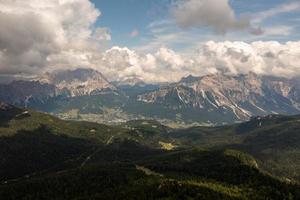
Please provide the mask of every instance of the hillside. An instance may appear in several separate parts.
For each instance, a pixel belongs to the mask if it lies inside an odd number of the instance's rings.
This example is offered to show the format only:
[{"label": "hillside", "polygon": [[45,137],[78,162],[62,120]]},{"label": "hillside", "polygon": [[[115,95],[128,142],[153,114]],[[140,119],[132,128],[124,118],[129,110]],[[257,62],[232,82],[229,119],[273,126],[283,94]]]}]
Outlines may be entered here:
[{"label": "hillside", "polygon": [[[254,118],[246,123],[222,127],[196,127],[188,129],[172,129],[154,121],[131,121],[118,126],[101,125],[96,123],[64,121],[46,114],[17,108],[1,102],[0,117],[0,153],[2,159],[0,163],[0,175],[1,179],[0,192],[1,199],[51,199],[55,198],[110,199],[162,199],[166,198],[185,199],[192,198],[204,199],[268,199],[299,199],[299,187],[295,182],[273,176],[277,175],[295,179],[299,176],[297,156],[299,139],[296,129],[299,123],[299,117],[272,116],[264,118]],[[283,166],[287,158],[293,165]],[[251,156],[241,151],[251,154]]]},{"label": "hillside", "polygon": [[176,141],[176,145],[183,146],[192,146],[208,148],[233,148],[253,155],[258,161],[260,166],[271,173],[281,176],[299,180],[300,168],[300,163],[299,158],[300,154],[300,133],[299,135],[300,122],[299,124],[300,116],[291,116],[269,115],[270,116],[253,118],[249,121],[244,123],[219,127],[194,127],[186,129],[177,129],[167,135]]},{"label": "hillside", "polygon": [[257,169],[253,160],[245,155],[234,151],[208,152],[196,150],[178,151],[156,155],[147,158],[141,157],[136,157],[139,161],[130,161],[106,164],[90,164],[86,166],[30,178],[24,178],[0,186],[0,195],[5,199],[24,199],[29,198],[42,199],[54,199],[58,198],[71,199],[75,198],[86,199],[179,199],[278,199],[297,199],[299,196],[299,186],[282,182],[268,175],[264,174]]}]

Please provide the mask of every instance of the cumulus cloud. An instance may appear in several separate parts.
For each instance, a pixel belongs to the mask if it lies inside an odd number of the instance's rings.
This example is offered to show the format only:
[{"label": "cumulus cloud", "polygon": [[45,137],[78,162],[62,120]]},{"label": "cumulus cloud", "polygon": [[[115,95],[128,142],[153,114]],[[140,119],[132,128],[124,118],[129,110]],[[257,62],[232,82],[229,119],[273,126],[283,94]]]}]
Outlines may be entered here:
[{"label": "cumulus cloud", "polygon": [[267,42],[260,41],[251,43],[239,42],[218,42],[210,41],[200,46],[192,55],[180,54],[170,49],[163,47],[153,54],[142,54],[131,50],[127,48],[114,47],[104,53],[102,60],[101,68],[110,79],[119,80],[125,79],[128,77],[138,77],[148,82],[172,82],[180,80],[182,77],[190,75],[199,76],[220,72],[232,74],[236,74],[253,72],[258,74],[289,77],[300,76],[300,42],[293,42],[281,43],[273,41]]},{"label": "cumulus cloud", "polygon": [[[65,69],[81,67],[87,67],[99,70],[110,80],[122,80],[131,77],[141,78],[147,82],[172,82],[180,80],[184,76],[192,75],[199,76],[220,71],[234,74],[252,72],[270,75],[291,77],[300,75],[300,41],[283,43],[275,42],[255,42],[251,43],[239,42],[217,42],[211,41],[201,45],[193,54],[183,54],[163,46],[153,53],[143,53],[131,50],[127,48],[115,47],[103,52],[100,51],[103,42],[111,40],[110,30],[103,27],[97,28],[93,27],[97,19],[101,14],[89,0],[26,0],[0,0],[0,74],[14,74],[21,73],[34,74],[57,69]],[[177,7],[178,15],[184,14],[183,10],[191,7],[195,9],[183,16],[183,25],[190,26],[210,26],[218,32],[224,32],[234,29],[244,29],[249,28],[246,22],[237,19],[227,0],[212,0],[208,1],[202,0],[186,0],[183,7]],[[276,34],[285,30],[287,35],[291,30],[286,27],[277,27],[277,29],[269,29],[269,34]],[[199,8],[204,5],[210,12],[201,13],[202,17],[196,16]],[[207,21],[207,15],[219,11],[224,13]],[[161,39],[169,41],[174,39],[174,33]],[[189,21],[191,15],[200,20]],[[215,2],[215,6],[208,2]]]},{"label": "cumulus cloud", "polygon": [[99,27],[101,28],[97,28],[94,33],[94,37],[96,40],[103,41],[109,41],[111,40],[111,36],[110,31],[108,28],[104,27]]},{"label": "cumulus cloud", "polygon": [[249,19],[245,17],[240,19],[238,19],[234,11],[230,5],[228,0],[179,0],[172,9],[172,12],[175,17],[177,24],[182,28],[205,27],[212,28],[216,33],[220,34],[224,34],[229,31],[246,30],[253,34],[260,34],[262,32],[251,26]]},{"label": "cumulus cloud", "polygon": [[59,67],[70,67],[88,63],[87,60],[99,47],[97,42],[104,40],[110,40],[109,30],[105,28],[99,28],[93,31],[93,26],[97,19],[101,14],[89,0],[24,0],[0,0],[0,73],[12,74],[19,73],[34,73],[47,69]]},{"label": "cumulus cloud", "polygon": [[181,56],[170,49],[163,47],[158,50],[155,54],[142,54],[127,48],[114,47],[111,49],[106,51],[103,55],[101,67],[99,68],[109,79],[116,80],[123,80],[129,77],[138,77],[142,79],[147,82],[169,82],[176,81],[188,73],[183,66],[185,65],[185,61]]},{"label": "cumulus cloud", "polygon": [[41,66],[45,66],[47,57],[51,52],[55,52],[59,45],[55,38],[55,33],[41,21],[37,20],[36,16],[32,14],[23,14],[22,16],[14,14],[8,14],[0,12],[0,70],[1,73],[6,73],[31,70],[35,70],[34,68]]},{"label": "cumulus cloud", "polygon": [[217,43],[212,41],[207,43],[200,49],[198,58],[200,62],[212,65],[219,71],[224,71],[235,74],[253,72],[260,74],[279,76],[284,76],[288,77],[297,76],[300,74],[300,68],[299,64],[300,58],[300,42],[288,42],[284,44],[275,41],[265,42],[260,41],[251,43],[250,44],[243,42],[221,42]]}]

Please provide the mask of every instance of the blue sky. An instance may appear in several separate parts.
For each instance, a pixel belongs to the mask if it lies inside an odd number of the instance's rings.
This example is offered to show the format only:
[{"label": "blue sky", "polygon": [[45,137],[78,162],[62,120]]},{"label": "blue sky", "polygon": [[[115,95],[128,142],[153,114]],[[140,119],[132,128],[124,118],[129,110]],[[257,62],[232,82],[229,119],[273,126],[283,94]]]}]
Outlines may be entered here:
[{"label": "blue sky", "polygon": [[[149,32],[147,27],[151,22],[161,20],[168,17],[169,13],[165,11],[169,9],[170,4],[170,0],[93,0],[93,2],[97,8],[101,11],[101,16],[97,22],[97,26],[104,26],[109,28],[111,32],[113,38],[112,45],[128,46],[133,46],[139,44],[141,38],[148,36]],[[136,30],[139,32],[139,37],[130,37],[131,33]]]},{"label": "blue sky", "polygon": [[[148,51],[152,51],[161,46],[166,46],[178,50],[187,49],[196,44],[210,40],[221,41],[227,40],[234,41],[236,40],[249,42],[259,40],[274,40],[284,42],[291,40],[299,40],[300,8],[288,9],[282,8],[291,4],[297,4],[300,0],[230,0],[230,6],[238,18],[245,16],[251,18],[250,22],[264,31],[263,35],[252,35],[244,31],[230,31],[225,34],[215,34],[209,27],[194,27],[187,29],[182,29],[178,27],[170,10],[175,1],[169,0],[92,0],[96,7],[101,11],[102,15],[97,21],[96,26],[106,27],[110,29],[112,38],[108,46],[125,46],[130,48]],[[263,15],[267,12],[267,16]]]}]

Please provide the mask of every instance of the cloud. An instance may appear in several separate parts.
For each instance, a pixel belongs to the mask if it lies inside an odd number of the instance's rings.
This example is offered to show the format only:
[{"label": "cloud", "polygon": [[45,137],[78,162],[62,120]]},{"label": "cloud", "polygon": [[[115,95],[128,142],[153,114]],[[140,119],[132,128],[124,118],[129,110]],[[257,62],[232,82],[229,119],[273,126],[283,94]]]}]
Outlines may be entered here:
[{"label": "cloud", "polygon": [[135,29],[130,33],[130,37],[134,38],[135,37],[139,36],[140,33],[139,32],[137,29]]},{"label": "cloud", "polygon": [[178,54],[171,50],[164,47],[159,49],[155,54],[142,54],[127,48],[114,47],[111,49],[106,51],[103,56],[102,61],[101,67],[99,68],[109,79],[116,80],[123,80],[129,77],[138,77],[148,82],[160,82],[175,81],[185,75],[183,70],[184,62],[183,58]]},{"label": "cloud", "polygon": [[[230,73],[246,73],[250,71],[261,74],[291,77],[300,75],[300,41],[283,43],[275,42],[255,42],[251,43],[241,42],[217,42],[211,41],[197,47],[197,51],[186,54],[180,53],[166,47],[170,42],[178,44],[186,43],[191,44],[197,44],[201,39],[195,40],[195,34],[199,39],[199,32],[176,32],[177,29],[169,31],[161,29],[167,26],[173,27],[172,21],[166,20],[149,25],[155,34],[153,41],[144,49],[153,49],[152,53],[143,53],[126,48],[114,47],[106,51],[100,51],[103,46],[103,42],[111,40],[110,29],[103,27],[94,27],[96,21],[101,14],[89,0],[27,0],[25,4],[24,0],[0,0],[0,74],[16,74],[20,73],[35,74],[62,68],[90,67],[100,71],[111,80],[121,80],[130,77],[139,77],[148,82],[170,82],[177,81],[184,76],[191,75],[199,76],[220,71]],[[184,25],[188,27],[208,26],[220,33],[235,30],[251,30],[245,21],[237,19],[227,0],[186,0],[176,6],[177,15],[182,17]],[[287,35],[294,30],[284,26],[266,28],[266,33],[270,35],[283,34]],[[210,19],[206,18],[211,14],[216,14],[220,10],[221,14]],[[195,15],[196,20],[186,20]],[[183,13],[187,9],[192,9],[190,13]],[[209,12],[203,11],[203,5]],[[200,12],[200,19],[198,14],[199,8]]]},{"label": "cloud", "polygon": [[218,42],[210,41],[198,47],[196,51],[192,54],[181,54],[165,47],[158,49],[154,54],[148,54],[140,53],[126,48],[114,47],[104,53],[99,70],[103,71],[108,78],[114,80],[121,80],[130,77],[138,77],[148,82],[172,82],[180,80],[182,77],[190,75],[199,76],[220,72],[232,74],[236,74],[253,72],[258,74],[288,77],[300,76],[300,41],[294,42],[281,43],[274,41],[267,42],[259,41],[251,43],[241,42]]},{"label": "cloud", "polygon": [[44,71],[46,69],[62,67],[74,67],[83,64],[91,64],[87,60],[95,55],[92,55],[98,51],[100,40],[111,40],[108,29],[104,28],[93,29],[93,25],[101,14],[89,0],[26,0],[26,3],[22,0],[0,0],[0,73],[12,74],[19,73],[36,73]]},{"label": "cloud", "polygon": [[228,0],[179,0],[172,9],[172,13],[174,16],[179,27],[184,28],[198,28],[207,27],[213,29],[214,32],[218,34],[224,34],[229,31],[242,31],[247,30],[251,33],[261,33],[255,30],[256,28],[252,27],[249,19],[245,17],[238,19],[234,11],[230,5]]},{"label": "cloud", "polygon": [[210,66],[220,71],[226,72],[234,74],[253,72],[259,74],[279,76],[291,77],[300,75],[300,67],[298,64],[300,60],[300,41],[294,42],[281,43],[274,41],[265,42],[259,41],[251,43],[239,42],[218,42],[210,41],[199,48],[195,59],[198,66]]},{"label": "cloud", "polygon": [[264,30],[264,35],[269,36],[288,36],[292,34],[294,30],[294,28],[290,26],[275,26],[271,27],[266,27]]},{"label": "cloud", "polygon": [[55,33],[44,23],[38,20],[34,14],[23,14],[22,16],[14,14],[8,14],[1,12],[0,13],[0,73],[13,73],[25,70],[34,70],[40,66],[46,66],[46,59],[49,54],[56,51],[60,43],[55,39]]},{"label": "cloud", "polygon": [[103,41],[109,41],[111,40],[111,36],[110,31],[108,28],[104,27],[99,27],[101,28],[97,28],[94,32],[94,37],[96,40]]},{"label": "cloud", "polygon": [[291,12],[295,11],[299,11],[300,9],[300,2],[298,1],[294,1],[296,2],[292,2],[279,5],[268,10],[265,10],[259,13],[256,13],[253,20],[254,23],[260,23],[266,19],[269,18],[273,17],[277,15]]}]

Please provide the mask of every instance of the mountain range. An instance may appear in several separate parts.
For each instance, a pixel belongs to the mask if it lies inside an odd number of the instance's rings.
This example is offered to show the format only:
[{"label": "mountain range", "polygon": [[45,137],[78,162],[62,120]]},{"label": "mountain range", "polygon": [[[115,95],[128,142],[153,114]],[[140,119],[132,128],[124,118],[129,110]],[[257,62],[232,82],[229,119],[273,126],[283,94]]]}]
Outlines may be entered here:
[{"label": "mountain range", "polygon": [[257,115],[280,114],[295,114],[300,112],[300,103],[299,99],[300,89],[300,85],[289,79],[279,78],[264,76],[260,76],[253,73],[244,75],[233,76],[231,75],[217,74],[200,77],[195,77],[191,76],[184,78],[179,82],[146,94],[139,95],[137,100],[152,104],[160,104],[171,109],[178,110],[188,108],[192,108],[202,113],[209,113],[212,117],[211,122],[214,118],[225,117],[230,118],[235,121],[243,121]]},{"label": "mountain range", "polygon": [[134,77],[120,81],[109,82],[99,71],[91,69],[79,69],[74,70],[60,71],[45,74],[30,81],[14,81],[10,83],[0,85],[0,100],[14,105],[36,109],[54,114],[65,119],[77,119],[108,123],[112,123],[138,119],[154,119],[168,125],[175,124],[181,126],[196,124],[217,125],[246,121],[255,116],[263,116],[271,114],[280,114],[291,115],[300,113],[300,86],[299,81],[292,79],[259,75],[253,73],[237,75],[231,75],[219,73],[200,77],[188,76],[176,83],[162,84],[147,84],[140,79]]}]

